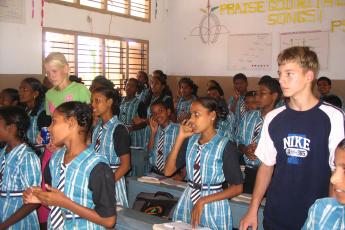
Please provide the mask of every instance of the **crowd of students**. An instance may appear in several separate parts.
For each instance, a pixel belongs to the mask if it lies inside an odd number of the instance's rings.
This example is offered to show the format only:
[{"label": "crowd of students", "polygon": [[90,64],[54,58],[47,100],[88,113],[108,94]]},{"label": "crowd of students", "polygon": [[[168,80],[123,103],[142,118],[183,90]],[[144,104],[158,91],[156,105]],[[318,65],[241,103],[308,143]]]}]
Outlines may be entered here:
[{"label": "crowd of students", "polygon": [[[153,72],[151,78],[144,71],[139,71],[136,78],[127,79],[123,97],[111,81],[102,76],[96,76],[88,90],[77,77],[70,77],[67,60],[62,53],[50,53],[44,63],[47,76],[43,83],[34,78],[26,78],[19,84],[19,90],[8,88],[0,92],[0,229],[96,229],[113,228],[116,221],[116,205],[128,207],[125,175],[136,174],[131,169],[130,146],[144,149],[149,155],[149,165],[141,165],[149,171],[187,182],[187,186],[176,207],[173,219],[214,229],[233,229],[231,210],[228,199],[245,192],[253,195],[247,212],[240,224],[240,229],[258,228],[258,210],[262,200],[266,195],[266,201],[263,224],[265,229],[345,229],[345,172],[344,115],[341,98],[330,93],[331,81],[325,77],[318,78],[317,85],[321,96],[317,99],[313,94],[313,85],[318,75],[319,66],[316,54],[307,47],[290,47],[278,55],[279,80],[266,75],[261,77],[254,91],[248,91],[248,79],[242,72],[233,76],[234,94],[228,101],[224,98],[224,91],[218,82],[213,80],[207,82],[207,95],[198,96],[198,86],[189,78],[180,78],[178,95],[173,95],[167,83],[167,77],[160,69]],[[49,126],[50,144],[42,145],[40,130]]]}]

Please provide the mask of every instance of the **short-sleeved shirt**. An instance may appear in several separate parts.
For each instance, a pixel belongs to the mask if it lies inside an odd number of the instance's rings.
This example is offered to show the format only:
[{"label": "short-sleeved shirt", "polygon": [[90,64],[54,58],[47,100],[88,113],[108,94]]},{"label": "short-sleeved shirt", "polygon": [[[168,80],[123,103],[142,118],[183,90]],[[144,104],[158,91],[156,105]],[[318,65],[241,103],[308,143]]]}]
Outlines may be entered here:
[{"label": "short-sleeved shirt", "polygon": [[266,165],[271,166],[275,165],[275,170],[273,175],[267,192],[265,209],[264,213],[265,221],[268,225],[274,229],[299,229],[302,227],[307,215],[308,208],[313,204],[316,199],[328,196],[329,185],[329,181],[331,173],[330,166],[333,167],[334,157],[334,152],[337,145],[344,137],[344,114],[341,110],[322,102],[320,102],[312,108],[306,111],[296,111],[286,106],[281,107],[272,111],[266,115],[261,134],[258,146],[255,153],[262,162]]},{"label": "short-sleeved shirt", "polygon": [[[107,164],[103,163],[99,163],[91,171],[89,180],[88,189],[92,191],[92,199],[95,205],[95,211],[102,217],[110,217],[116,215],[116,210],[113,204],[116,203],[115,196],[111,195],[115,193],[115,182],[113,176],[113,172]],[[47,164],[44,173],[44,177],[45,183],[51,185],[52,179],[49,164]]]},{"label": "short-sleeved shirt", "polygon": [[[234,184],[234,185],[243,183],[243,177],[240,169],[239,160],[237,150],[236,143],[229,141],[226,145],[224,149],[223,156],[223,170],[224,176],[226,180],[229,184]],[[176,168],[179,169],[183,168],[186,164],[186,155],[188,144],[189,139],[185,139],[179,151],[178,158],[177,156],[176,163]]]},{"label": "short-sleeved shirt", "polygon": [[118,157],[120,157],[126,154],[129,154],[130,152],[130,136],[127,129],[124,125],[118,125],[115,129],[113,136],[113,140],[115,144],[114,143],[114,148]]},{"label": "short-sleeved shirt", "polygon": [[81,102],[90,103],[91,94],[89,90],[87,89],[85,85],[79,83],[73,82],[69,85],[62,91],[56,89],[55,87],[47,91],[46,96],[45,108],[47,115],[51,115],[57,107],[61,104],[65,102],[72,101],[77,101]]},{"label": "short-sleeved shirt", "polygon": [[345,229],[345,205],[341,204],[334,198],[322,198],[324,199],[319,199],[315,201],[315,202],[309,210],[307,219],[303,227],[303,230],[320,230],[324,229],[331,230],[336,230]]}]

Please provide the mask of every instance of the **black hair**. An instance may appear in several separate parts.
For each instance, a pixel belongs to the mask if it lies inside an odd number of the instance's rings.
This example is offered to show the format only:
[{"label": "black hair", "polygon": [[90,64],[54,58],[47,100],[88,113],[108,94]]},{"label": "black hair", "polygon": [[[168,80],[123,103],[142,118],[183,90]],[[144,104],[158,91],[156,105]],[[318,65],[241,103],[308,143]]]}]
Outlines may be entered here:
[{"label": "black hair", "polygon": [[141,83],[143,87],[147,87],[148,89],[149,85],[149,81],[148,74],[144,71],[138,71],[137,75],[140,75],[144,77],[145,81],[145,83],[143,83],[139,82]]},{"label": "black hair", "polygon": [[130,81],[134,82],[135,85],[138,90],[140,89],[140,81],[138,79],[134,78],[129,78],[126,82],[126,84]]},{"label": "black hair", "polygon": [[28,129],[30,125],[30,120],[27,114],[24,109],[24,108],[17,106],[3,106],[5,107],[0,107],[0,115],[4,120],[6,125],[10,125],[13,124],[16,126],[17,132],[17,137],[23,142],[24,142],[28,143],[27,132]]},{"label": "black hair", "polygon": [[167,75],[161,70],[155,70],[154,69],[153,74],[155,74],[165,79],[166,81],[167,79]]},{"label": "black hair", "polygon": [[84,84],[82,80],[82,79],[75,75],[71,75],[70,74],[69,79],[71,82],[75,82],[79,83]]},{"label": "black hair", "polygon": [[277,93],[277,97],[275,102],[275,106],[281,100],[282,96],[282,92],[279,81],[277,79],[271,78],[272,79],[267,79],[260,82],[259,85],[261,85],[265,86],[269,89],[271,93]]},{"label": "black hair", "polygon": [[94,90],[93,87],[94,84],[96,83],[102,85],[102,87],[106,87],[111,88],[113,89],[115,85],[114,84],[111,80],[107,79],[103,76],[101,75],[99,75],[97,76],[93,79],[90,87],[90,91]]},{"label": "black hair", "polygon": [[219,86],[220,88],[220,84],[215,80],[210,80],[207,82],[211,82],[211,83],[215,85],[213,86]]},{"label": "black hair", "polygon": [[345,151],[345,138],[341,140],[337,146],[337,149],[341,149],[341,150]]},{"label": "black hair", "polygon": [[256,92],[254,91],[248,91],[247,93],[246,91],[245,98],[246,99],[248,97],[255,97],[256,96]]},{"label": "black hair", "polygon": [[215,90],[218,92],[221,97],[225,96],[224,95],[224,92],[221,86],[219,85],[217,86],[212,86],[208,88],[208,91]]},{"label": "black hair", "polygon": [[181,84],[187,84],[192,90],[192,94],[195,96],[197,96],[198,86],[189,78],[183,77],[185,78],[181,78],[178,83],[179,87],[181,87]]},{"label": "black hair", "polygon": [[41,83],[38,79],[34,78],[29,77],[31,78],[26,78],[21,82],[24,83],[25,83],[29,85],[33,91],[37,91],[38,92],[38,96],[35,98],[35,102],[34,107],[29,115],[36,116],[39,110],[42,106],[44,102],[45,98],[45,95],[42,83]]},{"label": "black hair", "polygon": [[77,121],[78,125],[83,128],[84,133],[85,131],[85,135],[88,133],[91,127],[92,123],[92,110],[90,106],[85,103],[76,101],[71,101],[63,103],[56,108],[56,111],[63,114],[66,118],[69,118],[74,117]]},{"label": "black hair", "polygon": [[317,79],[317,84],[321,81],[325,81],[329,84],[327,85],[332,85],[331,80],[327,77],[323,76]]},{"label": "black hair", "polygon": [[106,87],[99,87],[94,90],[93,93],[99,93],[103,95],[108,99],[112,99],[112,101],[113,101],[111,106],[112,114],[118,116],[120,112],[120,108],[121,99],[120,95],[118,91],[112,88]]},{"label": "black hair", "polygon": [[245,74],[241,73],[236,73],[238,74],[235,74],[233,78],[233,82],[235,82],[237,80],[242,80],[246,82],[247,82],[247,78]]},{"label": "black hair", "polygon": [[225,120],[227,115],[228,115],[229,111],[226,113],[224,109],[224,105],[223,107],[220,102],[215,99],[211,97],[199,97],[192,103],[199,103],[210,112],[213,112],[213,110],[216,114],[216,119],[214,123],[215,127],[216,125],[218,120]]},{"label": "black hair", "polygon": [[5,88],[7,89],[3,89],[1,92],[4,94],[8,95],[11,99],[13,101],[17,101],[19,104],[19,93],[17,89],[11,88]]},{"label": "black hair", "polygon": [[331,104],[332,105],[333,105],[339,108],[342,108],[342,102],[340,98],[338,96],[334,95],[326,95],[322,97],[322,100]]},{"label": "black hair", "polygon": [[[155,70],[154,73],[156,73],[155,79],[156,78],[163,86],[164,84],[164,88],[161,94],[157,100],[164,100],[162,99],[166,96],[168,96],[172,97],[172,93],[168,85],[167,84],[166,78],[167,78],[165,74],[160,70]],[[147,106],[148,108],[150,104],[153,96],[152,90],[150,89],[145,101],[146,108]]]},{"label": "black hair", "polygon": [[264,81],[271,79],[272,79],[272,77],[268,75],[263,75],[260,79],[258,83],[260,85],[261,82]]},{"label": "black hair", "polygon": [[150,106],[150,109],[154,106],[158,105],[162,106],[166,109],[168,109],[166,110],[170,109],[166,103],[164,101],[160,100],[158,100],[154,101]]}]

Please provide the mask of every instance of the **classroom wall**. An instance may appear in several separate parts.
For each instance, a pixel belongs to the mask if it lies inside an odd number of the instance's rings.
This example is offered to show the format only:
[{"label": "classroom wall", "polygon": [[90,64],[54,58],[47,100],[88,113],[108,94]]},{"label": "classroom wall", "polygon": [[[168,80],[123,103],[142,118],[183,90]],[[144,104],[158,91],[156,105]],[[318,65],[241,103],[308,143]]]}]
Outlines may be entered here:
[{"label": "classroom wall", "polygon": [[[212,38],[217,28],[220,32],[217,42],[205,44],[201,42],[198,29],[202,28],[207,39],[207,19],[202,25],[201,23],[206,14],[207,0],[175,0],[168,2],[169,15],[168,20],[169,29],[168,44],[168,74],[173,75],[216,76],[232,76],[240,71],[250,76],[260,76],[264,74],[269,74],[274,77],[277,77],[277,69],[276,58],[280,50],[280,33],[310,31],[329,31],[328,54],[328,68],[320,70],[320,75],[325,75],[333,79],[345,79],[345,67],[344,63],[345,53],[345,0],[334,0],[328,1],[324,0],[298,1],[264,0],[229,1],[225,0],[214,0],[210,1],[212,7],[216,7],[212,13],[219,19],[218,28],[215,24],[212,18],[210,18],[210,37]],[[228,64],[229,56],[233,55],[232,50],[228,50],[229,44],[228,45],[229,36],[241,34],[260,34],[265,33],[272,34],[271,44],[271,62],[272,66],[270,70],[260,70],[260,68],[244,69],[230,69]],[[276,21],[277,15],[293,15],[294,18],[299,12],[301,16],[296,22],[277,24]],[[282,2],[298,2],[306,5],[299,9],[288,9],[289,6],[282,7]],[[252,4],[246,8],[245,3]],[[312,6],[308,7],[307,3],[312,3]],[[262,7],[256,7],[260,2]],[[247,56],[251,54],[249,49]]]},{"label": "classroom wall", "polygon": [[[167,69],[166,39],[167,33],[163,32],[167,29],[167,0],[157,0],[157,15],[155,16],[155,7],[151,7],[151,23],[145,22],[123,17],[74,8],[52,3],[45,2],[43,23],[45,27],[79,31],[83,32],[99,34],[107,34],[129,38],[135,38],[149,41],[149,60],[150,72],[157,68]],[[25,4],[25,20],[21,23],[13,23],[0,21],[0,77],[1,81],[0,88],[11,87],[16,87],[19,79],[29,75],[37,75],[42,73],[42,29],[40,25],[41,21],[41,0],[34,0],[35,6],[33,12],[31,5],[32,1],[22,0]],[[89,15],[92,20],[92,25],[86,21]],[[155,1],[152,1],[152,6],[155,6]],[[32,11],[34,14],[32,19]]]}]

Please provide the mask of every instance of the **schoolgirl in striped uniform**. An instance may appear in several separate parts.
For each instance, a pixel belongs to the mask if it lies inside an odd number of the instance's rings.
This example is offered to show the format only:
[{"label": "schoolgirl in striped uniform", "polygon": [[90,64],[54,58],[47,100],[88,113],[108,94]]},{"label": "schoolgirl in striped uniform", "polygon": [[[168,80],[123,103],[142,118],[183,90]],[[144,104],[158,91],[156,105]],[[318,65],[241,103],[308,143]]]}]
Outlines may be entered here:
[{"label": "schoolgirl in striped uniform", "polygon": [[36,144],[36,139],[42,127],[48,127],[51,122],[50,116],[47,116],[44,107],[44,101],[45,97],[44,96],[43,87],[41,83],[38,79],[34,78],[25,78],[21,83],[19,87],[19,94],[20,102],[24,105],[26,110],[28,113],[30,120],[30,125],[27,134],[28,140],[30,144]]},{"label": "schoolgirl in striped uniform", "polygon": [[[231,210],[228,199],[238,195],[242,192],[242,177],[239,165],[238,157],[236,153],[236,144],[217,134],[215,127],[217,116],[217,102],[212,98],[197,98],[192,104],[191,109],[191,119],[183,123],[180,127],[179,133],[174,146],[166,161],[165,170],[165,175],[169,176],[185,164],[187,173],[188,185],[178,203],[174,213],[173,219],[191,223],[193,227],[200,226],[208,227],[212,229],[232,229],[232,221]],[[229,187],[223,189],[222,185],[225,182],[229,183]]]},{"label": "schoolgirl in striped uniform", "polygon": [[335,165],[335,169],[332,174],[330,181],[331,182],[333,191],[335,195],[334,197],[329,197],[316,200],[310,208],[308,213],[308,217],[304,224],[302,230],[318,230],[322,229],[333,230],[345,229],[345,197],[344,193],[345,189],[345,176],[344,172],[345,156],[345,139],[343,139],[338,145],[335,151],[335,158],[334,163]]},{"label": "schoolgirl in striped uniform", "polygon": [[234,114],[230,111],[229,110],[225,100],[222,95],[224,94],[222,89],[220,85],[215,85],[217,86],[211,86],[208,90],[208,96],[213,98],[217,101],[218,115],[219,115],[217,120],[216,127],[218,133],[223,136],[228,137],[231,141],[235,141],[235,118]]},{"label": "schoolgirl in striped uniform", "polygon": [[54,153],[49,164],[44,173],[47,191],[42,191],[41,187],[34,187],[25,191],[24,200],[27,203],[43,203],[50,206],[51,210],[48,220],[48,229],[104,229],[113,227],[115,223],[115,214],[116,216],[114,182],[112,178],[112,172],[107,162],[106,158],[95,153],[92,145],[88,146],[86,142],[88,133],[91,126],[92,118],[92,113],[90,108],[87,104],[80,102],[65,102],[56,108],[53,114],[52,124],[49,128],[53,144],[64,147]]},{"label": "schoolgirl in striped uniform", "polygon": [[39,186],[41,182],[41,172],[39,159],[32,149],[25,144],[26,138],[26,132],[29,126],[29,119],[24,109],[17,107],[12,106],[8,107],[0,107],[0,141],[4,141],[6,144],[4,148],[0,151],[0,229],[39,229],[39,224],[37,215],[35,209],[39,206],[36,204],[23,204],[23,199],[22,195],[25,189],[32,186]]},{"label": "schoolgirl in striped uniform", "polygon": [[280,101],[282,93],[278,80],[271,78],[260,80],[258,89],[255,95],[255,104],[259,106],[260,110],[248,110],[243,117],[242,121],[238,127],[237,134],[237,140],[239,149],[243,155],[243,159],[245,164],[245,169],[244,192],[252,194],[254,187],[256,178],[257,170],[261,163],[259,159],[254,155],[260,136],[264,118],[267,113],[273,110],[278,102]]},{"label": "schoolgirl in striped uniform", "polygon": [[140,84],[139,85],[139,89],[136,93],[136,96],[140,101],[145,102],[147,95],[148,97],[149,91],[149,79],[147,73],[143,71],[138,71],[136,77]]},{"label": "schoolgirl in striped uniform", "polygon": [[188,119],[190,115],[189,111],[190,109],[191,103],[196,99],[197,95],[198,86],[194,84],[194,82],[189,78],[183,78],[179,81],[178,85],[179,85],[180,96],[177,102],[176,108],[177,122],[181,123],[184,119]]},{"label": "schoolgirl in striped uniform", "polygon": [[92,136],[92,144],[94,147],[96,152],[101,155],[106,157],[114,173],[113,178],[115,182],[116,196],[117,204],[128,208],[128,202],[124,175],[131,169],[130,154],[130,136],[126,127],[118,120],[120,98],[116,91],[112,89],[103,87],[95,89],[92,94],[92,104],[94,115],[98,116],[99,118],[98,122],[93,131]]},{"label": "schoolgirl in striped uniform", "polygon": [[134,78],[130,78],[127,82],[125,90],[126,90],[126,96],[121,100],[120,109],[119,119],[128,129],[130,133],[131,139],[131,146],[138,147],[143,147],[144,145],[142,137],[144,129],[142,129],[146,126],[146,122],[142,122],[137,124],[133,123],[133,119],[138,116],[143,118],[145,115],[145,108],[144,103],[135,96],[139,86],[139,81]]},{"label": "schoolgirl in striped uniform", "polygon": [[150,119],[150,137],[148,145],[149,156],[149,160],[151,168],[151,171],[155,172],[159,174],[163,174],[164,167],[166,159],[172,148],[175,142],[179,129],[179,125],[170,121],[169,117],[171,112],[164,102],[160,101],[155,101],[151,106],[151,110],[152,116]]}]

